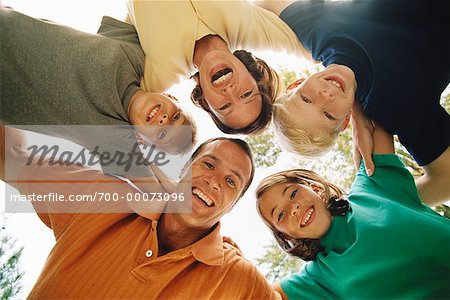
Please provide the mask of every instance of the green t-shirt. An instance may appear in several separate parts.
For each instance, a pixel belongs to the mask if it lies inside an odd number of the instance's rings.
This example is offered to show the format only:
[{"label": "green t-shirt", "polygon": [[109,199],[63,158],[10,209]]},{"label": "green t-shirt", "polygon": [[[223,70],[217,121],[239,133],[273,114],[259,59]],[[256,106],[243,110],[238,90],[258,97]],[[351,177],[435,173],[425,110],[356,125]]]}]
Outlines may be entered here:
[{"label": "green t-shirt", "polygon": [[[136,142],[134,132],[129,123],[127,108],[132,95],[138,91],[144,67],[144,54],[141,48],[136,30],[132,25],[104,16],[97,34],[90,34],[47,21],[39,20],[11,10],[0,9],[1,38],[0,49],[0,120],[3,125],[47,125],[20,127],[25,129],[67,139],[83,146],[92,151],[98,146],[98,152],[121,153],[131,153]],[[135,167],[128,173],[124,172],[124,168],[113,163],[102,167],[104,172],[128,176],[148,177],[152,175],[148,166]],[[115,127],[83,126],[47,126],[50,125],[110,125]]]},{"label": "green t-shirt", "polygon": [[349,195],[349,201],[353,211],[343,216],[334,217],[330,229],[322,239],[322,243],[328,254],[319,254],[316,261],[309,263],[299,273],[281,281],[281,287],[290,299],[353,299],[357,298],[390,299],[406,298],[411,299],[436,298],[450,298],[450,286],[448,278],[450,274],[450,261],[448,257],[450,250],[450,220],[444,218],[422,203],[418,195],[413,178],[396,155],[374,155],[373,159],[376,166],[376,173],[368,178],[362,164]]}]

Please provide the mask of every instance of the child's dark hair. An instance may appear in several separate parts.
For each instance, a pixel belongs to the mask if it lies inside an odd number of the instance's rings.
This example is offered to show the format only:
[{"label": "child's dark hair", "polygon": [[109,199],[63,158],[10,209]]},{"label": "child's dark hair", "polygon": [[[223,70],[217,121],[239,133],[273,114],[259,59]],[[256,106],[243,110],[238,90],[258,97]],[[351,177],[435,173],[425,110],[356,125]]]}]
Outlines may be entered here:
[{"label": "child's dark hair", "polygon": [[218,118],[211,110],[204,97],[203,92],[198,79],[199,73],[194,74],[192,78],[198,83],[191,93],[191,101],[197,106],[205,110],[211,117],[218,128],[223,132],[229,134],[248,134],[261,132],[268,126],[272,118],[272,107],[273,103],[280,93],[280,82],[279,77],[275,71],[268,66],[266,62],[252,55],[252,53],[242,50],[238,50],[233,53],[244,65],[256,82],[262,99],[262,106],[261,111],[256,120],[255,120],[245,127],[241,128],[232,128],[222,123]]}]

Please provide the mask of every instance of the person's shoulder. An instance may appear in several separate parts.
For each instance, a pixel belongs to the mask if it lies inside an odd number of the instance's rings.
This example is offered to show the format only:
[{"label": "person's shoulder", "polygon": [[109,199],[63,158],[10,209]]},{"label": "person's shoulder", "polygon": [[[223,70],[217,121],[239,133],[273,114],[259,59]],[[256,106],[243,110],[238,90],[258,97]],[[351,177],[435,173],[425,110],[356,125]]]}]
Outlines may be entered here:
[{"label": "person's shoulder", "polygon": [[218,10],[222,13],[235,13],[237,8],[240,9],[244,9],[244,12],[248,12],[254,10],[256,6],[252,5],[249,1],[217,1],[215,2],[199,0],[190,0],[191,4],[198,12],[203,13],[210,13],[211,17],[216,16]]},{"label": "person's shoulder", "polygon": [[109,16],[103,16],[100,26],[97,32],[97,34],[102,35],[107,35],[111,34],[112,30],[114,32],[118,30],[125,30],[130,33],[137,34],[135,27],[131,24],[121,21]]},{"label": "person's shoulder", "polygon": [[102,25],[106,25],[123,28],[133,28],[134,30],[134,26],[132,24],[122,21],[119,20],[109,16],[103,16],[101,22]]},{"label": "person's shoulder", "polygon": [[254,264],[246,258],[244,256],[240,249],[234,245],[225,242],[223,243],[224,255],[224,266],[232,273],[241,276],[247,280],[253,280],[253,282],[262,281],[267,284],[267,282],[265,278]]},{"label": "person's shoulder", "polygon": [[228,238],[223,240],[224,261],[224,265],[232,271],[240,273],[245,272],[253,272],[258,269],[248,260],[244,257],[243,253],[239,247],[235,242]]},{"label": "person's shoulder", "polygon": [[[223,267],[227,268],[227,274],[228,278],[235,278],[230,283],[234,285],[236,289],[241,290],[240,297],[244,299],[275,299],[277,298],[274,290],[271,284],[252,262],[248,260],[244,257],[239,249],[231,245],[224,245],[224,251],[225,257]],[[244,286],[249,288],[242,289],[243,285]],[[239,280],[235,281],[237,277]]]}]

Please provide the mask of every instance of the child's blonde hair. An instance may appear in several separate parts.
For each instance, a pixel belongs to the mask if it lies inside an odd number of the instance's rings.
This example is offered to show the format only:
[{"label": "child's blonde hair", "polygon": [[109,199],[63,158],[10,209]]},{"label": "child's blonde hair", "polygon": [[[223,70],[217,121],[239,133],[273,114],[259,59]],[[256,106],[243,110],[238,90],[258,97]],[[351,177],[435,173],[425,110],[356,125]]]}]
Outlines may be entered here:
[{"label": "child's blonde hair", "polygon": [[291,112],[287,109],[286,105],[289,101],[293,101],[287,95],[287,93],[283,93],[275,102],[273,106],[273,124],[275,135],[283,148],[290,152],[309,158],[314,158],[322,155],[329,151],[336,143],[339,132],[339,129],[332,133],[322,132],[316,132],[309,130],[302,129],[296,124],[292,122],[293,118],[289,118]]}]

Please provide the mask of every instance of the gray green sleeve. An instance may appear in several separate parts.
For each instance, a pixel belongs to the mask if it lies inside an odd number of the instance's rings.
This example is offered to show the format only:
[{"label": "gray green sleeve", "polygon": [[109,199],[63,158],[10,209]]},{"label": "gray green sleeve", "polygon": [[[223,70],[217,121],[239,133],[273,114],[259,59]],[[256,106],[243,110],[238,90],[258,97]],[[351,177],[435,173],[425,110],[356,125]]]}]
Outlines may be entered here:
[{"label": "gray green sleeve", "polygon": [[139,45],[139,40],[137,32],[134,26],[132,25],[118,20],[107,16],[104,16],[102,19],[101,24],[97,32],[97,34],[113,39],[124,42],[127,42],[132,44]]},{"label": "gray green sleeve", "polygon": [[97,32],[97,34],[115,41],[119,44],[124,53],[126,58],[127,59],[122,62],[134,70],[134,76],[125,80],[125,83],[129,83],[131,79],[135,82],[126,87],[122,100],[123,106],[127,109],[131,96],[140,89],[140,80],[144,72],[144,58],[145,56],[140,43],[137,31],[134,26],[110,17],[104,16],[102,19],[101,24]]}]

